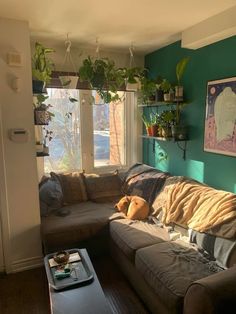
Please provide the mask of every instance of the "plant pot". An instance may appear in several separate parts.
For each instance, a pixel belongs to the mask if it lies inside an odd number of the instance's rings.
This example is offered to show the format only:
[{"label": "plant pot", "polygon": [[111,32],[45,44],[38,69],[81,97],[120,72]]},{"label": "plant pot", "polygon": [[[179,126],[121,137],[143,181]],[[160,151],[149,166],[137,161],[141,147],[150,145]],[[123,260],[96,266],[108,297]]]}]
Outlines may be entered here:
[{"label": "plant pot", "polygon": [[180,125],[172,125],[171,127],[172,137],[176,139],[177,140],[183,140],[187,138],[187,130],[186,126]]},{"label": "plant pot", "polygon": [[150,127],[146,127],[146,131],[148,136],[153,136],[152,129],[151,125]]},{"label": "plant pot", "polygon": [[156,98],[156,96],[154,95],[150,95],[148,98],[149,102],[155,102]]},{"label": "plant pot", "polygon": [[137,83],[128,83],[127,81],[126,86],[126,91],[135,91],[140,90],[141,86],[141,83],[139,79],[137,77],[136,79]]},{"label": "plant pot", "polygon": [[40,94],[45,93],[44,87],[45,85],[46,84],[42,81],[36,80],[32,80],[32,86],[33,94]]},{"label": "plant pot", "polygon": [[156,124],[151,126],[151,130],[152,136],[156,137],[157,135],[158,137],[159,126]]},{"label": "plant pot", "polygon": [[183,101],[183,86],[175,86],[175,101]]},{"label": "plant pot", "polygon": [[50,117],[49,113],[45,110],[39,110],[35,109],[34,112],[34,121],[35,125],[48,125],[50,118]]},{"label": "plant pot", "polygon": [[167,138],[171,137],[172,135],[171,128],[169,127],[162,127],[161,132],[162,137]]},{"label": "plant pot", "polygon": [[63,87],[63,88],[70,89],[75,89],[77,88],[78,78],[79,80],[78,76],[59,76],[60,81]]},{"label": "plant pot", "polygon": [[164,94],[163,90],[157,90],[156,93],[156,100],[157,102],[161,102],[164,101]]},{"label": "plant pot", "polygon": [[174,94],[170,92],[168,93],[164,93],[164,101],[166,102],[170,102],[174,100]]}]

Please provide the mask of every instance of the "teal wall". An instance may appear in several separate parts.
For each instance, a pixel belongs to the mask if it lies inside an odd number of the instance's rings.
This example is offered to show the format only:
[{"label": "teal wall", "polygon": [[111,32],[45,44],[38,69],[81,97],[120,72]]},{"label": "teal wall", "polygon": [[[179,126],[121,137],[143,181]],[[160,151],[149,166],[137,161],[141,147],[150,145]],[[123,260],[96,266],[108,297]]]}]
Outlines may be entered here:
[{"label": "teal wall", "polygon": [[[180,41],[149,54],[145,58],[145,64],[149,71],[149,76],[153,78],[159,75],[168,79],[172,82],[176,82],[175,75],[175,66],[180,59],[186,56],[190,56],[190,61],[186,69],[183,79],[185,97],[189,103],[185,108],[183,112],[184,120],[189,127],[189,136],[190,140],[187,144],[187,150],[186,159],[184,162],[181,150],[178,148],[176,143],[169,142],[155,141],[155,148],[153,151],[153,140],[143,140],[143,160],[144,162],[162,170],[168,171],[174,175],[185,175],[193,178],[217,188],[226,190],[236,192],[236,157],[232,157],[203,151],[204,135],[204,127],[207,81],[236,76],[236,36],[230,38],[197,50],[182,49]],[[168,156],[167,160],[160,160],[159,152],[164,151]],[[150,109],[155,112],[155,108]]]}]

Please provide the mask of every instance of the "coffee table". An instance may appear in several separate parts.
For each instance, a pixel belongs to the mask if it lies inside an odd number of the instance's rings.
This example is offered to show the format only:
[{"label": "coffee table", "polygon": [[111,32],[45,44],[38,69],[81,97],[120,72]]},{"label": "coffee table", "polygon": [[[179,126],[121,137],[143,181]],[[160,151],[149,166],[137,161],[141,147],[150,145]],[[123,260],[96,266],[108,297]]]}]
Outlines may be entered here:
[{"label": "coffee table", "polygon": [[62,291],[55,291],[49,284],[49,289],[51,312],[53,314],[104,314],[113,313],[109,307],[104,294],[90,259],[85,248],[80,250],[84,257],[90,269],[93,274],[93,281],[89,284]]}]

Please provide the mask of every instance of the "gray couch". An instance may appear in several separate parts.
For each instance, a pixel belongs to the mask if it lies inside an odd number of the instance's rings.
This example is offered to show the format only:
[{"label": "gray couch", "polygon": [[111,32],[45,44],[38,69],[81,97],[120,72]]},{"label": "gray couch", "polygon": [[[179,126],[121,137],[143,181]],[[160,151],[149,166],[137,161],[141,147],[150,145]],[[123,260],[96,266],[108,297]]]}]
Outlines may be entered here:
[{"label": "gray couch", "polygon": [[[115,212],[113,206],[116,199],[120,197],[110,183],[114,202],[103,202],[107,199],[103,197],[102,202],[95,202],[94,195],[100,194],[96,192],[97,185],[93,183],[98,180],[100,191],[105,188],[101,186],[102,179],[94,179],[91,190],[91,182],[85,178],[85,185],[90,199],[84,202],[66,206],[70,213],[67,217],[58,216],[54,213],[42,218],[42,235],[45,252],[84,245],[94,252],[94,248],[101,252],[108,251],[108,240],[110,244],[110,251],[113,257],[137,292],[152,313],[184,313],[188,314],[211,313],[236,313],[236,248],[235,241],[236,227],[234,232],[228,232],[233,238],[227,238],[219,237],[219,227],[213,228],[208,233],[189,230],[186,226],[175,223],[163,224],[163,211],[160,210],[168,199],[169,188],[173,182],[192,182],[182,177],[174,177],[145,165],[137,164],[130,168],[125,177],[122,187],[123,193],[142,196],[152,205],[152,211],[150,217],[147,221],[134,221],[126,219]],[[229,226],[234,227],[235,217],[230,220],[231,226],[227,221],[222,231],[229,230]]]}]

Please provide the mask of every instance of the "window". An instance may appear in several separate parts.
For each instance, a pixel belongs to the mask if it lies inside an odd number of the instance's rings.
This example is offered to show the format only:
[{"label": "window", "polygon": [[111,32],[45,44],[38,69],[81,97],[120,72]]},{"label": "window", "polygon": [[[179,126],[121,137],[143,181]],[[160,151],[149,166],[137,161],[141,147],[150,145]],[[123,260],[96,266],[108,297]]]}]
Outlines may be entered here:
[{"label": "window", "polygon": [[102,103],[96,91],[47,88],[48,94],[47,104],[51,104],[50,111],[54,116],[49,125],[45,127],[44,134],[51,132],[51,140],[46,139],[49,150],[49,157],[44,157],[44,172],[48,173],[51,171],[59,172],[66,171],[72,171],[80,169],[84,169],[88,172],[94,171],[97,172],[129,166],[132,161],[131,154],[134,147],[131,135],[131,131],[135,131],[133,112],[135,100],[134,93],[128,93],[120,92],[121,102],[106,104]]}]

